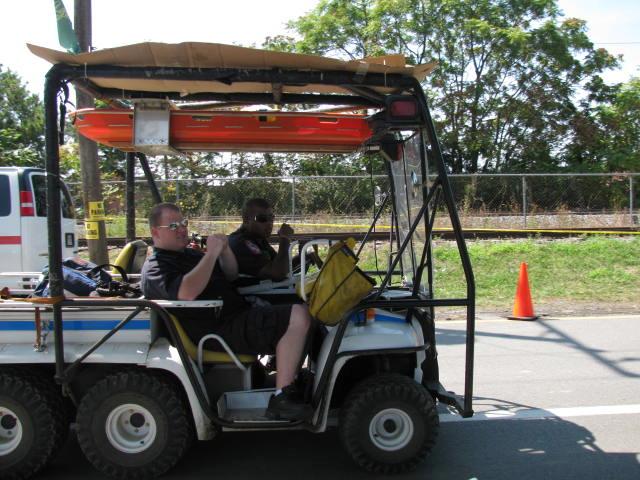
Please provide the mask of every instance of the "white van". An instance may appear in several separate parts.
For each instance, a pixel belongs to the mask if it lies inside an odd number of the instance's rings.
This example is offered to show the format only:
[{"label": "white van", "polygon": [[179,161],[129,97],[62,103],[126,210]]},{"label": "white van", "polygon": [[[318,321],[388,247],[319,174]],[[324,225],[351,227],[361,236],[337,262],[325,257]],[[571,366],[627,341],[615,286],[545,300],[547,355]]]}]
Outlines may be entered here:
[{"label": "white van", "polygon": [[[41,272],[44,266],[48,264],[48,244],[46,208],[46,174],[44,169],[20,167],[0,167],[0,288],[7,287],[17,294],[23,289],[30,290],[34,285],[34,275],[24,274],[28,272]],[[77,255],[77,248],[73,203],[66,185],[62,184],[61,194],[63,257]]]}]

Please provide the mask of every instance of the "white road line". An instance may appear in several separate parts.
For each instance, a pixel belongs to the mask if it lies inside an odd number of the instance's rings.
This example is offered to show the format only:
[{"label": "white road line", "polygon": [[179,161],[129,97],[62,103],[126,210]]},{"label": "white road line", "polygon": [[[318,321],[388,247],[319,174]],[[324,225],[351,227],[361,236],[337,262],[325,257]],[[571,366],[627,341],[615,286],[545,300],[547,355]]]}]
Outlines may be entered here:
[{"label": "white road line", "polygon": [[578,407],[571,407],[540,409],[500,410],[493,410],[475,413],[473,417],[465,419],[456,414],[445,413],[439,415],[440,422],[462,422],[496,420],[524,420],[554,418],[566,418],[586,416],[612,415],[633,414],[640,414],[640,404],[633,404],[629,405],[592,406]]},{"label": "white road line", "polygon": [[[544,321],[549,320],[557,321],[566,320],[640,320],[640,315],[634,314],[608,314],[604,315],[567,316],[557,315],[541,315],[538,320]],[[502,322],[516,324],[519,322],[525,324],[529,322],[506,319],[506,313],[504,318],[498,314],[478,314],[476,317],[476,324],[483,323]],[[436,327],[442,327],[451,324],[462,324],[466,323],[466,319],[457,319],[455,320],[440,320],[436,321]],[[535,324],[537,322],[533,321],[529,323]]]}]

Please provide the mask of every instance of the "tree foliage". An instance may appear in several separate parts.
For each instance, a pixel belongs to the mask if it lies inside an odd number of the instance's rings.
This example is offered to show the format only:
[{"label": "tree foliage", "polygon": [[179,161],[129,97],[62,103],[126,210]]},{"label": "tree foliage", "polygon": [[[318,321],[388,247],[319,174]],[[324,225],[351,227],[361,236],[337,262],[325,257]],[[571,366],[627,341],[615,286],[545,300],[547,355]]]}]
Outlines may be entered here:
[{"label": "tree foliage", "polygon": [[44,166],[44,116],[42,103],[36,95],[29,93],[19,76],[14,72],[0,65],[0,165],[7,166],[13,165],[20,166]]},{"label": "tree foliage", "polygon": [[[390,53],[401,53],[413,64],[437,61],[438,67],[425,84],[432,102],[434,113],[449,166],[453,172],[526,171],[550,171],[577,161],[573,141],[584,141],[576,127],[585,115],[590,118],[591,102],[609,98],[615,90],[602,82],[601,73],[618,65],[618,59],[603,49],[596,49],[587,36],[585,21],[573,18],[562,19],[555,0],[322,0],[313,11],[288,24],[299,40],[281,36],[267,39],[265,45],[270,48],[354,59]],[[580,103],[581,95],[589,100]]]},{"label": "tree foliage", "polygon": [[597,156],[600,160],[600,164],[606,166],[609,171],[638,171],[640,167],[640,78],[633,78],[618,89],[615,96],[610,103],[598,105],[595,114],[597,123],[600,130]]}]

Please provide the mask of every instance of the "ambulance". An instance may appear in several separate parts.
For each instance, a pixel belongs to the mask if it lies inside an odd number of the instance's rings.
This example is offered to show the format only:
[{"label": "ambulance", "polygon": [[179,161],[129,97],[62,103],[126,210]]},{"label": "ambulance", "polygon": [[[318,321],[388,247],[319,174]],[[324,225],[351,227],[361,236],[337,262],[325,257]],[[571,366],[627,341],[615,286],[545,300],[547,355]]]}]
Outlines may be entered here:
[{"label": "ambulance", "polygon": [[[48,263],[48,245],[46,203],[46,175],[44,169],[23,167],[0,167],[0,288],[8,287],[14,295],[31,290],[37,281],[38,275]],[[61,195],[61,221],[63,258],[77,254],[77,246],[73,203],[66,185],[62,184]]]}]

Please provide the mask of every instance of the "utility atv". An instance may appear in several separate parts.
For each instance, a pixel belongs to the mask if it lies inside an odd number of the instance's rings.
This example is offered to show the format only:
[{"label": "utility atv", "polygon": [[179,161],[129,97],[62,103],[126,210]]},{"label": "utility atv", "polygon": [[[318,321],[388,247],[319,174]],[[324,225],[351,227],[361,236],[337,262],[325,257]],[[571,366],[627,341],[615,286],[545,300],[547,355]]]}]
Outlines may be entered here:
[{"label": "utility atv", "polygon": [[[54,64],[46,77],[45,93],[50,297],[31,301],[3,301],[0,312],[0,478],[28,478],[53,458],[75,422],[79,444],[89,461],[101,472],[117,478],[151,478],[166,472],[182,458],[194,438],[205,441],[224,431],[301,429],[321,433],[337,422],[344,447],[357,464],[372,472],[397,473],[415,468],[433,447],[438,431],[437,401],[471,417],[475,295],[473,275],[434,126],[420,82],[434,65],[405,66],[402,58],[391,56],[350,62],[298,54],[271,52],[217,44],[186,43],[177,45],[143,44],[73,55],[31,45],[32,52]],[[181,154],[194,151],[267,152],[382,155],[391,185],[361,243],[365,244],[382,215],[389,213],[389,258],[379,285],[339,318],[333,318],[316,358],[308,359],[302,377],[314,415],[306,421],[271,420],[264,415],[272,390],[254,356],[205,349],[192,343],[168,308],[194,307],[220,309],[221,301],[177,302],[111,298],[64,298],[61,263],[59,141],[68,83],[106,102],[108,108],[79,111],[72,116],[79,133],[127,152],[129,222],[134,221],[133,164],[138,157],[157,201],[161,199],[148,167],[145,154]],[[435,310],[443,306],[464,306],[467,312],[465,384],[463,397],[446,390],[440,382],[436,345]],[[434,280],[432,233],[436,214],[446,212],[451,221],[467,285],[465,298],[437,298]],[[295,292],[294,284],[308,282],[304,267],[299,275],[281,283],[246,287],[246,294],[271,295]]]}]

